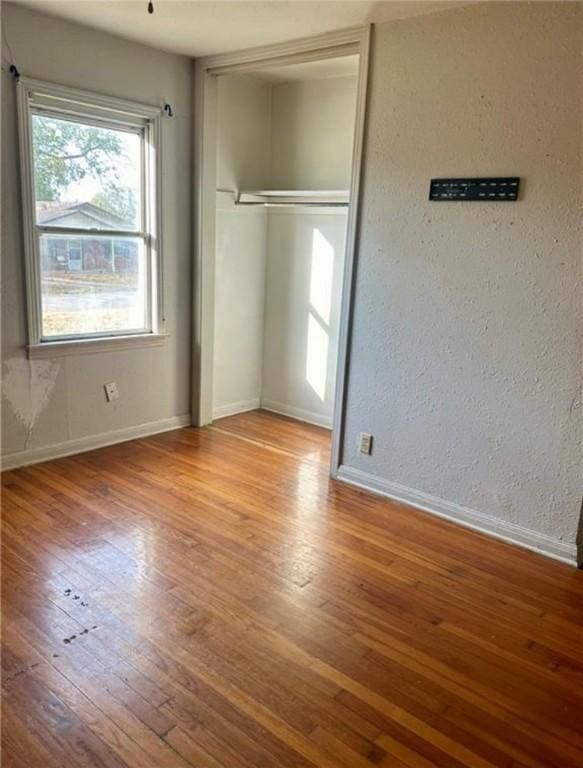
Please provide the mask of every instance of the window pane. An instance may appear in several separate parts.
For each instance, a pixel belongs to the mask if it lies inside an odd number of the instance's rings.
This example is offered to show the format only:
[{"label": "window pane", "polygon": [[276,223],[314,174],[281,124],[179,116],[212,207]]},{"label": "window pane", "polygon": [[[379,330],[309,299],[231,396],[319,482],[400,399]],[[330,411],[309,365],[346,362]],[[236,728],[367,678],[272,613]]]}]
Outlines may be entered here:
[{"label": "window pane", "polygon": [[130,332],[147,330],[147,279],[144,243],[140,238],[126,238],[54,235],[45,234],[40,237],[42,312],[42,337],[75,336],[94,333]]},{"label": "window pane", "polygon": [[32,118],[34,174],[37,224],[72,228],[138,230],[140,226],[141,135],[33,113]]}]

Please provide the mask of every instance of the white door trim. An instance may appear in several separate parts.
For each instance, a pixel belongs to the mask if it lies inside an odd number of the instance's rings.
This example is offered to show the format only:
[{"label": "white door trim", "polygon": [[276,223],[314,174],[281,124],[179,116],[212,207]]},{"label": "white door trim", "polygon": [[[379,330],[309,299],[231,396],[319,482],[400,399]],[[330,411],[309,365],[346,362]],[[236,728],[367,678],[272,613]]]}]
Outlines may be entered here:
[{"label": "white door trim", "polygon": [[194,63],[194,102],[195,106],[194,137],[195,221],[193,368],[193,424],[201,427],[212,422],[214,315],[214,277],[215,269],[217,82],[217,75],[239,73],[269,66],[306,62],[355,53],[359,54],[359,68],[352,169],[347,225],[346,249],[341,306],[337,374],[332,433],[331,475],[335,478],[340,465],[344,420],[344,408],[350,335],[356,241],[360,209],[359,200],[365,121],[370,41],[370,25],[330,33],[316,37],[200,59]]},{"label": "white door trim", "polygon": [[335,479],[342,461],[342,444],[343,440],[346,390],[348,371],[356,257],[356,246],[361,207],[360,194],[367,97],[371,28],[370,24],[360,41],[358,83],[350,193],[350,202],[348,212],[344,273],[342,287],[336,383],[332,427],[331,456],[330,472]]},{"label": "white door trim", "polygon": [[[359,46],[363,38],[368,36],[368,27],[359,26],[326,33],[318,36],[298,39],[291,41],[206,57],[200,61],[204,68],[212,74],[231,72],[239,72],[251,69],[256,70],[258,65],[272,66],[275,59],[279,65],[285,57],[294,57],[289,62],[283,61],[283,63],[300,63],[299,57],[303,54],[307,55],[306,61],[328,58],[350,52],[359,52]],[[351,47],[353,51],[341,51],[344,46]]]}]

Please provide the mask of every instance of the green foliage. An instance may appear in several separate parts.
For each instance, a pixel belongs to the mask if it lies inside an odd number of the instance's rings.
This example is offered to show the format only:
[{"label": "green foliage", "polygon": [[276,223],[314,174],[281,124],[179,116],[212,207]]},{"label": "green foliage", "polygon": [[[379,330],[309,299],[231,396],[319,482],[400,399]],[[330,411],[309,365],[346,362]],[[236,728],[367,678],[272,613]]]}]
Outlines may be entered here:
[{"label": "green foliage", "polygon": [[102,209],[110,212],[122,219],[125,225],[129,228],[134,225],[136,217],[137,207],[135,195],[132,190],[113,184],[109,184],[105,189],[94,196],[90,202]]},{"label": "green foliage", "polygon": [[123,152],[120,140],[116,133],[102,128],[84,125],[70,121],[35,115],[33,122],[33,138],[36,200],[58,201],[62,192],[69,184],[80,181],[89,174],[95,177],[116,176],[111,164],[112,155],[118,155]]},{"label": "green foliage", "polygon": [[118,133],[109,129],[39,115],[35,115],[33,121],[33,142],[36,201],[58,201],[69,185],[81,181],[88,176],[99,179],[102,190],[90,202],[122,218],[130,227],[135,221],[137,206],[134,192],[120,183],[117,169],[126,154]]}]

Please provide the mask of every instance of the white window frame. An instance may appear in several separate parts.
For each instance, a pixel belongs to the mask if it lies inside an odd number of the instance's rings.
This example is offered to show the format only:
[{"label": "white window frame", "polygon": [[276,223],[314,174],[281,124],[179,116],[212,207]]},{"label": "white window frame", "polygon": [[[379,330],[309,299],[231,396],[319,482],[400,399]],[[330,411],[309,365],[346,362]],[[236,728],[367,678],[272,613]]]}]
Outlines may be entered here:
[{"label": "white window frame", "polygon": [[[163,265],[160,234],[162,230],[161,191],[161,108],[136,103],[28,78],[21,77],[17,85],[21,180],[25,259],[29,357],[48,357],[125,348],[129,346],[148,346],[162,344],[166,336],[165,329]],[[37,224],[35,203],[32,122],[32,114],[46,114],[110,128],[138,133],[143,137],[142,170],[143,206],[140,231],[71,228]],[[147,327],[138,331],[111,331],[42,338],[42,303],[40,273],[40,235],[48,234],[142,238],[148,276]]]}]

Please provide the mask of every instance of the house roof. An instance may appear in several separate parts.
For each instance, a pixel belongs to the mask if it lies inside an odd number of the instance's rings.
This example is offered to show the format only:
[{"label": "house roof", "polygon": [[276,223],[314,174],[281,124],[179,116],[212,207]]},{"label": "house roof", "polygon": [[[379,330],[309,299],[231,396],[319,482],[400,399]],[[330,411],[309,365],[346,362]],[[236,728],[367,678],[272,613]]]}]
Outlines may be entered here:
[{"label": "house roof", "polygon": [[76,215],[88,219],[88,227],[92,224],[112,229],[124,229],[128,223],[114,214],[88,202],[63,203],[58,201],[52,202],[37,202],[37,223],[54,225],[65,224],[67,220]]}]

